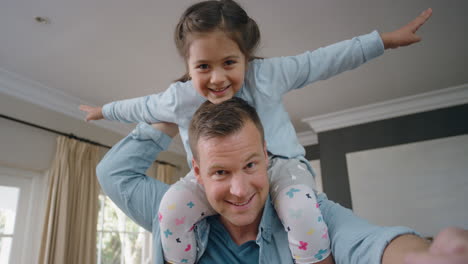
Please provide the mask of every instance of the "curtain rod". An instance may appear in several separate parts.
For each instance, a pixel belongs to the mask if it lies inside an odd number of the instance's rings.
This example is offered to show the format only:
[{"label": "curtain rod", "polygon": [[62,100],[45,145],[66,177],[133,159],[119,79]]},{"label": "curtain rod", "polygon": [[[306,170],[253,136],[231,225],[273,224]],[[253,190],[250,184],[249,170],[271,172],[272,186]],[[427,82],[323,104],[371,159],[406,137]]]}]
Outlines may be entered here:
[{"label": "curtain rod", "polygon": [[[15,118],[1,114],[0,113],[0,117],[6,119],[26,125],[30,126],[47,131],[53,133],[68,137],[69,138],[73,139],[87,143],[101,147],[109,149],[111,149],[111,147],[85,138],[79,137],[71,133],[67,133],[52,129],[38,125],[25,121]],[[164,165],[168,165],[172,166],[176,168],[180,168],[178,166],[168,162],[156,160],[155,162]]]}]

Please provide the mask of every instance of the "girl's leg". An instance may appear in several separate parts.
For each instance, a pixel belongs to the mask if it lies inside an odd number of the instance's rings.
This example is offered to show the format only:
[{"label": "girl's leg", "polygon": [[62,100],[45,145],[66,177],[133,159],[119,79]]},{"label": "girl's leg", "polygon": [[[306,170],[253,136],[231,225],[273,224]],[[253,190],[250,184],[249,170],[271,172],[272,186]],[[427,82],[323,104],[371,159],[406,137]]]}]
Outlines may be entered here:
[{"label": "girl's leg", "polygon": [[161,201],[158,215],[158,219],[160,224],[161,239],[163,247],[165,261],[172,263],[196,263],[197,249],[195,235],[193,231],[195,223],[207,216],[215,214],[214,210],[212,209],[207,200],[202,187],[197,183],[192,170],[184,178],[172,185],[166,193]]},{"label": "girl's leg", "polygon": [[328,263],[333,260],[330,255],[330,242],[328,236],[328,229],[319,208],[314,190],[315,185],[311,174],[300,160],[290,159],[273,158],[269,167],[270,181],[270,192],[274,206],[282,223],[288,235],[289,246],[294,259],[296,263]]}]

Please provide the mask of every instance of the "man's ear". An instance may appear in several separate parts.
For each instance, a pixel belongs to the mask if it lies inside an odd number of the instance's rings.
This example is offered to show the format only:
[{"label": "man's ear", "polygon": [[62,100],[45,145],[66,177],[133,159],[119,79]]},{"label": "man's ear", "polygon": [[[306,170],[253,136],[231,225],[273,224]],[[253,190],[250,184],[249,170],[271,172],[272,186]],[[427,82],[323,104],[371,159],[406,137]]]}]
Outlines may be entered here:
[{"label": "man's ear", "polygon": [[268,165],[268,159],[269,161],[267,147],[266,142],[266,141],[263,142],[264,154]]},{"label": "man's ear", "polygon": [[192,160],[192,166],[194,173],[194,174],[196,178],[198,183],[202,185],[203,185],[203,183],[200,173],[200,168],[197,162],[193,157]]}]

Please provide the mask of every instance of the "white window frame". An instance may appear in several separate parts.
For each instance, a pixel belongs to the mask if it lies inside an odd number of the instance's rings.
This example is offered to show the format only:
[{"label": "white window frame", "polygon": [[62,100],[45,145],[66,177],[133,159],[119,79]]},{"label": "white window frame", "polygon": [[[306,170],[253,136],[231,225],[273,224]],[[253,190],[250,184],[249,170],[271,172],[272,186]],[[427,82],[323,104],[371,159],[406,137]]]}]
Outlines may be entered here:
[{"label": "white window frame", "polygon": [[[142,262],[139,264],[148,264],[153,263],[152,248],[152,233],[147,231],[140,226],[142,230],[144,238],[143,246],[142,251]],[[103,233],[139,233],[137,232],[128,232],[125,230],[121,231],[109,230],[104,230],[98,226],[97,229],[97,235],[98,235],[96,243],[97,245],[97,254],[96,263],[101,264],[101,259],[102,241],[101,241]],[[121,263],[124,263],[124,255],[121,251]],[[108,198],[108,196],[101,191],[99,194],[104,196],[104,197]],[[100,200],[101,208],[104,208],[104,202]],[[101,224],[104,225],[104,215],[103,213]],[[132,220],[128,216],[124,214],[127,219]],[[120,210],[117,206],[115,210]],[[137,223],[134,224],[138,225]],[[121,246],[124,247],[124,245]],[[99,225],[99,220],[98,223]]]},{"label": "white window frame", "polygon": [[20,189],[16,213],[14,230],[10,255],[9,259],[9,263],[17,263],[22,264],[37,263],[38,259],[44,215],[45,201],[44,197],[46,185],[44,174],[36,172],[25,170],[0,166],[0,185],[19,188]]}]

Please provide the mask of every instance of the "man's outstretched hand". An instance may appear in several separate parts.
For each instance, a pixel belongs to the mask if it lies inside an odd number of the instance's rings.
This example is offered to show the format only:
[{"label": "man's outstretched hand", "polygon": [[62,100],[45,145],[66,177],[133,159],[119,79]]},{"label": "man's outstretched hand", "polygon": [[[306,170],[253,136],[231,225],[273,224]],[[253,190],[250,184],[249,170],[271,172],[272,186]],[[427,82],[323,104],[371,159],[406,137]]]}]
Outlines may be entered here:
[{"label": "man's outstretched hand", "polygon": [[413,253],[409,254],[405,259],[405,264],[468,264],[468,230],[451,227],[442,230],[434,239],[427,252]]}]

